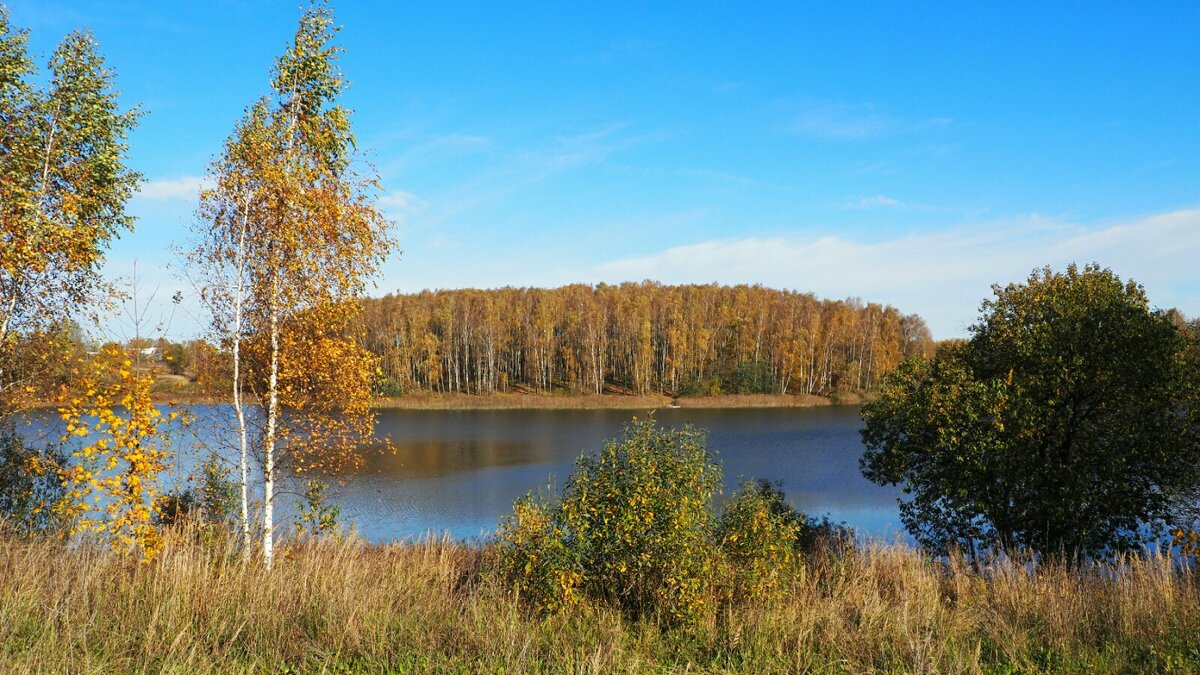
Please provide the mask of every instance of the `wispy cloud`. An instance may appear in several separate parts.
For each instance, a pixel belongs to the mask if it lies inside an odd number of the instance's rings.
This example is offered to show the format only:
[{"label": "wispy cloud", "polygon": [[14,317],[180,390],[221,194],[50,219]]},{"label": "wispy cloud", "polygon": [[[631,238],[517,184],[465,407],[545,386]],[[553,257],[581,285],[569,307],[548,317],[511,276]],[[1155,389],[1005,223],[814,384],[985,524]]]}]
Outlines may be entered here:
[{"label": "wispy cloud", "polygon": [[846,205],[845,208],[855,210],[882,209],[932,211],[943,209],[932,205],[898,200],[884,195],[874,195],[876,196],[863,197]]},{"label": "wispy cloud", "polygon": [[747,86],[745,82],[737,81],[724,81],[710,87],[711,92],[718,95],[725,95],[744,90]]},{"label": "wispy cloud", "polygon": [[626,38],[621,38],[610,41],[609,51],[615,54],[622,54],[640,58],[648,58],[652,47],[652,43],[645,40]]},{"label": "wispy cloud", "polygon": [[381,195],[377,200],[378,206],[390,217],[398,222],[404,222],[425,208],[426,202],[411,192],[397,190]]},{"label": "wispy cloud", "polygon": [[1138,166],[1133,169],[1138,172],[1150,172],[1159,171],[1167,169],[1177,169],[1182,166],[1184,167],[1200,165],[1200,159],[1195,158],[1187,159],[1183,159],[1176,157],[1171,157],[1160,161],[1149,162]]},{"label": "wispy cloud", "polygon": [[867,209],[881,207],[897,207],[901,206],[901,202],[892,198],[882,195],[878,195],[870,197],[864,197],[849,205],[849,208],[860,209]]},{"label": "wispy cloud", "polygon": [[145,200],[164,201],[184,200],[191,201],[198,199],[200,191],[208,186],[208,181],[205,177],[195,176],[185,176],[183,177],[151,180],[141,185],[137,196]]},{"label": "wispy cloud", "polygon": [[792,126],[792,130],[799,134],[811,137],[836,140],[858,140],[878,135],[890,129],[895,122],[889,118],[876,113],[871,106],[852,106],[840,104],[813,107],[801,113]]},{"label": "wispy cloud", "polygon": [[790,130],[794,133],[816,139],[846,141],[862,140],[890,134],[920,131],[948,126],[953,122],[949,118],[937,117],[915,120],[896,117],[878,112],[874,106],[869,104],[856,104],[835,103],[809,106],[798,114],[791,124]]},{"label": "wispy cloud", "polygon": [[1048,265],[1061,269],[1070,262],[1100,262],[1125,278],[1132,278],[1145,285],[1152,300],[1162,306],[1179,306],[1190,315],[1200,314],[1200,290],[1196,283],[1195,261],[1200,258],[1200,209],[1165,213],[1126,223],[1090,228],[1030,215],[970,228],[899,237],[870,243],[834,236],[811,238],[745,238],[711,241],[671,248],[649,256],[616,260],[595,267],[592,280],[614,281],[653,278],[672,283],[758,283],[814,292],[827,297],[858,296],[922,314],[938,338],[960,335],[975,318],[979,302],[990,293],[990,284],[1022,280],[1035,268]]},{"label": "wispy cloud", "polygon": [[610,40],[608,44],[601,49],[581,56],[580,62],[587,64],[612,64],[626,62],[649,60],[653,58],[654,44],[650,41],[634,38],[622,37]]},{"label": "wispy cloud", "polygon": [[[480,135],[457,132],[410,139],[403,135],[396,136],[407,144],[404,150],[392,156],[381,168],[381,172],[385,179],[409,171],[416,171],[460,161],[465,157],[485,152],[494,145],[492,139]],[[390,139],[389,144],[397,139]]]},{"label": "wispy cloud", "polygon": [[380,196],[377,201],[379,206],[385,209],[405,210],[419,203],[419,199],[412,193],[398,190]]},{"label": "wispy cloud", "polygon": [[529,189],[559,174],[604,162],[610,157],[627,149],[661,138],[656,134],[634,135],[626,133],[627,125],[623,123],[610,123],[582,133],[558,137],[541,146],[518,148],[494,153],[496,162],[488,169],[442,193],[425,196],[428,208],[423,208],[421,216],[411,219],[411,227],[415,229],[433,229],[463,214]]},{"label": "wispy cloud", "polygon": [[492,141],[488,138],[480,135],[461,133],[456,132],[448,134],[437,136],[429,140],[428,147],[433,148],[472,149],[484,147],[488,146]]}]

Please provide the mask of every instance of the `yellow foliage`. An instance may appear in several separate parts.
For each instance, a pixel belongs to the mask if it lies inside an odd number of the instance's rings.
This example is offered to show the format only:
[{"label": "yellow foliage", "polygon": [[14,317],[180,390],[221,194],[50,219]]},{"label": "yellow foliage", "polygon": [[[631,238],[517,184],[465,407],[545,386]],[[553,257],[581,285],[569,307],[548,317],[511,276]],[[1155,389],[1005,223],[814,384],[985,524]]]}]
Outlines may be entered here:
[{"label": "yellow foliage", "polygon": [[135,371],[121,348],[109,344],[87,366],[75,388],[86,393],[80,399],[63,390],[59,412],[66,425],[65,443],[73,437],[83,438],[83,445],[73,452],[79,463],[60,470],[67,492],[54,509],[74,522],[73,532],[90,531],[111,536],[113,548],[139,551],[144,562],[152,560],[161,552],[162,538],[155,521],[162,493],[157,478],[169,465],[171,450],[163,426],[165,421],[150,399],[152,373]]}]

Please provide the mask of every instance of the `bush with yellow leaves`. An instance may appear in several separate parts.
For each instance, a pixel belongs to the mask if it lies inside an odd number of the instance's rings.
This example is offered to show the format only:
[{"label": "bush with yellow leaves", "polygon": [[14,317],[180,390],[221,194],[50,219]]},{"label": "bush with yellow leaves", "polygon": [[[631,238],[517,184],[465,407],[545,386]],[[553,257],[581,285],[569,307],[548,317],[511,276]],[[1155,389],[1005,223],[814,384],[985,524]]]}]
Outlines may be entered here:
[{"label": "bush with yellow leaves", "polygon": [[74,388],[63,392],[59,412],[66,429],[64,443],[73,440],[81,444],[72,454],[75,460],[59,469],[66,488],[64,497],[55,506],[56,511],[73,523],[73,533],[89,532],[109,537],[115,549],[137,552],[145,562],[152,560],[161,551],[162,539],[157,520],[162,492],[158,482],[159,474],[168,468],[171,453],[164,424],[179,417],[178,411],[164,416],[151,400],[152,373],[138,369],[122,347],[109,344],[82,368]]}]

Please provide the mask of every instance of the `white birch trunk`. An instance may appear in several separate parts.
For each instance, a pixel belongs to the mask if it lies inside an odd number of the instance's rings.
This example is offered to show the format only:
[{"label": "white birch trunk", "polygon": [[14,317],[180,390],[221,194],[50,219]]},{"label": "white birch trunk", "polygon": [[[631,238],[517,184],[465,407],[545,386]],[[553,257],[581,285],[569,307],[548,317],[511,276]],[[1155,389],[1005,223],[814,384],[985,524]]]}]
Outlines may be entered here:
[{"label": "white birch trunk", "polygon": [[249,199],[247,199],[237,250],[237,276],[235,296],[232,355],[233,363],[233,402],[238,422],[240,458],[239,462],[240,476],[241,509],[243,560],[248,562],[252,548],[249,508],[248,465],[248,434],[241,394],[240,347],[242,339],[242,331],[245,276],[245,241],[247,233],[249,213]]},{"label": "white birch trunk", "polygon": [[270,571],[273,561],[273,502],[276,434],[278,411],[278,373],[279,367],[278,292],[277,281],[273,283],[270,312],[270,336],[271,350],[266,423],[264,435],[263,536],[263,557],[266,568]]}]

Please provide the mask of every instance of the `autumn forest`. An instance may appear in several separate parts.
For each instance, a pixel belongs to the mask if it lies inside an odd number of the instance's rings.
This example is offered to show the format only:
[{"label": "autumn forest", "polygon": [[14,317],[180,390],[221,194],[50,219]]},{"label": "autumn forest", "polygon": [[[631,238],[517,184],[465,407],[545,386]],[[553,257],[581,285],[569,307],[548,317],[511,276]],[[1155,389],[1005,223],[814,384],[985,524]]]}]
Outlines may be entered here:
[{"label": "autumn forest", "polygon": [[448,290],[364,300],[365,346],[379,358],[383,376],[379,392],[392,395],[415,391],[482,393],[516,390],[610,393],[615,391],[701,396],[733,393],[822,395],[870,390],[905,357],[930,353],[933,344],[922,318],[870,302],[820,300],[810,294],[751,286],[671,286],[647,282],[615,285],[573,285],[555,289]]}]

